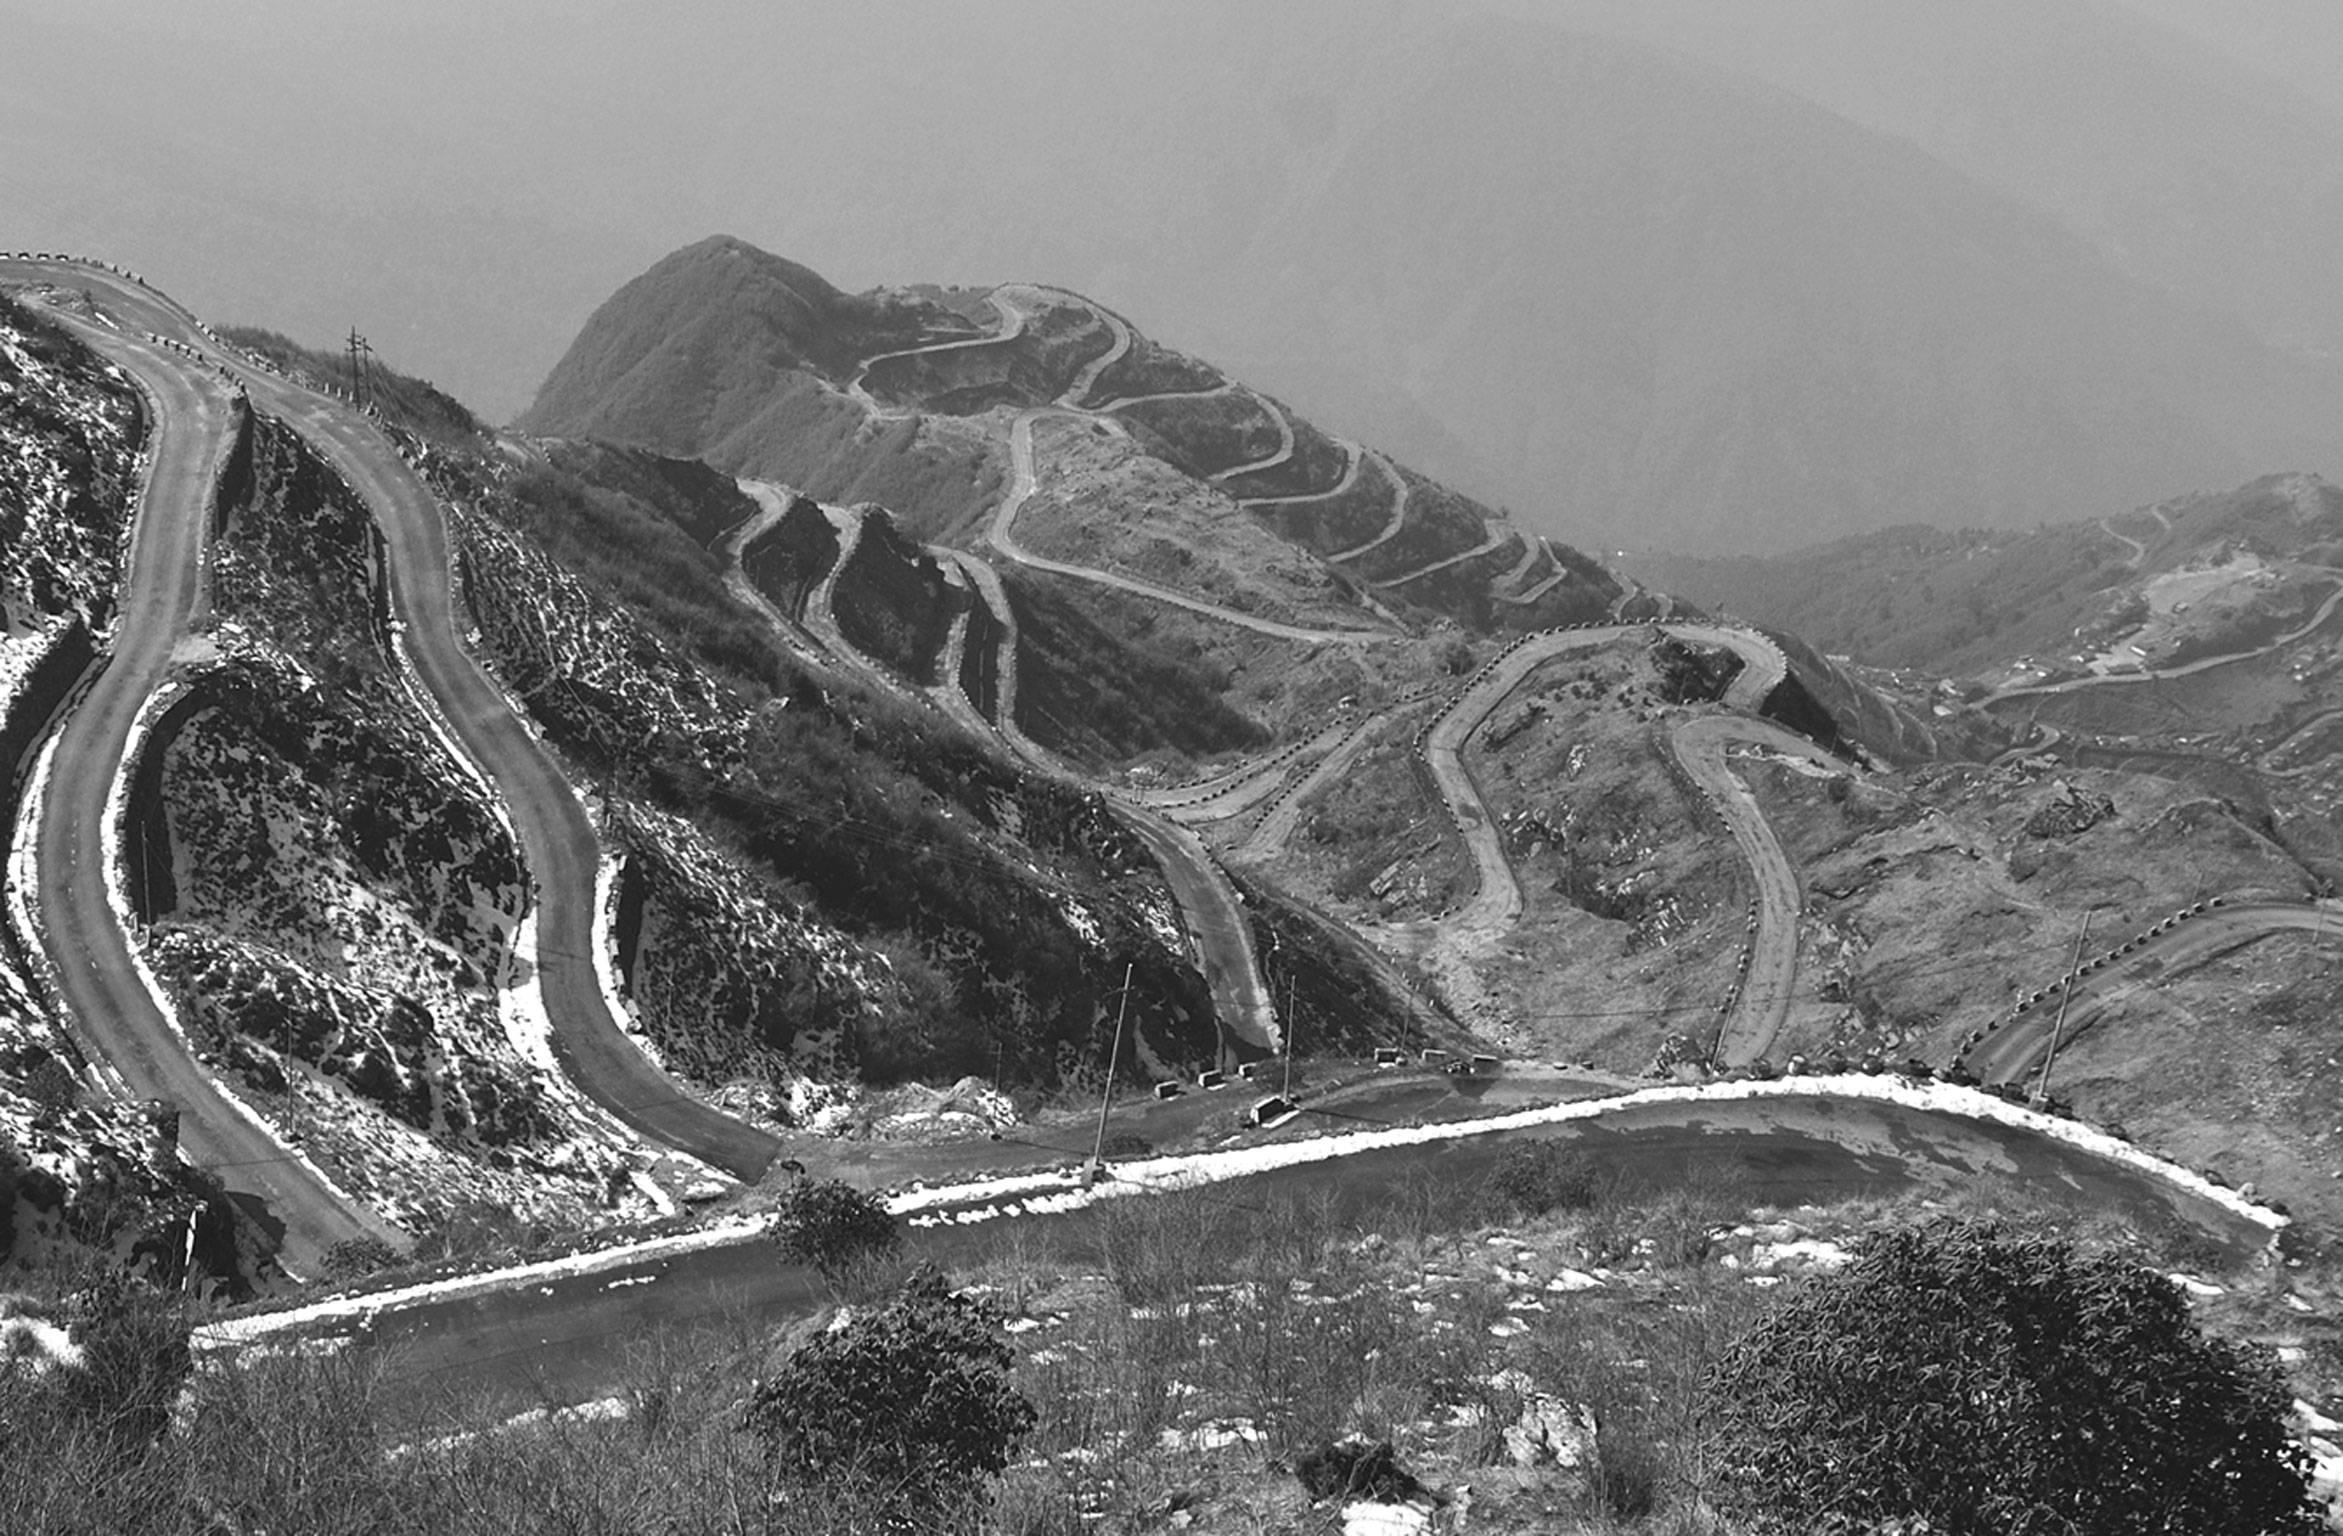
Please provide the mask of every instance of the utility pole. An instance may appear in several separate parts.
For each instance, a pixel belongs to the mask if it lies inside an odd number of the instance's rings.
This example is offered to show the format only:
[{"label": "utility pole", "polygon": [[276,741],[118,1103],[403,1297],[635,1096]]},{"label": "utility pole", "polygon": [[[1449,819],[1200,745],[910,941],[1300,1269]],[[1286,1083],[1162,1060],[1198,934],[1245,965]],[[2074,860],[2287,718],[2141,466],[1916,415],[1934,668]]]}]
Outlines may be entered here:
[{"label": "utility pole", "polygon": [[352,395],[356,404],[363,410],[367,404],[367,366],[373,350],[370,344],[353,326],[346,341],[352,385]]},{"label": "utility pole", "polygon": [[1085,1187],[1094,1182],[1103,1168],[1103,1150],[1116,1073],[1119,1063],[1119,1046],[1128,1004],[1135,961],[1126,962],[1126,972],[1117,1012],[1114,1034],[1110,1046],[1110,1062],[1103,1093],[1092,1162],[1084,1180]]},{"label": "utility pole", "polygon": [[286,1079],[288,1114],[291,1135],[297,1137],[299,1133],[300,1107],[296,1073],[292,1048],[292,1015],[287,1009],[281,1034],[281,1052],[283,1069]]},{"label": "utility pole", "polygon": [[2079,973],[2080,957],[2091,920],[2091,913],[2086,911],[2075,943],[2066,984],[2061,990],[2060,1003],[2054,1022],[2053,1034],[2046,1054],[2035,1097],[2039,1101],[2046,1101],[2051,1068],[2059,1045],[2065,1017]]},{"label": "utility pole", "polygon": [[1290,1102],[1291,1082],[1295,1045],[1295,979],[1289,971],[1288,986],[1288,1004],[1284,1025],[1284,1042],[1285,1050],[1284,1079],[1280,1094]]}]

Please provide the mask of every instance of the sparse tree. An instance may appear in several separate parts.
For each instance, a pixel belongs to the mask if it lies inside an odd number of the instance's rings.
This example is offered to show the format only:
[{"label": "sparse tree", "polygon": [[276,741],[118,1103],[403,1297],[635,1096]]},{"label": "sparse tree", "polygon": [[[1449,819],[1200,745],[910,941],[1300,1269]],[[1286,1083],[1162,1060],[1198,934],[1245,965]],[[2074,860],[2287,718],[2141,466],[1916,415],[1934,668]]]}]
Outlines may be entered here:
[{"label": "sparse tree", "polygon": [[2161,1274],[2115,1254],[2084,1254],[2059,1238],[2008,1235],[1990,1224],[1947,1220],[1875,1234],[1843,1272],[1808,1280],[1731,1346],[1706,1386],[1725,1503],[1770,1532],[1858,1529],[1917,1516],[1948,1536],[2303,1536],[2323,1528],[2307,1504],[2303,1456],[2282,1425],[2291,1398],[2267,1352],[2205,1336],[2177,1288]]}]

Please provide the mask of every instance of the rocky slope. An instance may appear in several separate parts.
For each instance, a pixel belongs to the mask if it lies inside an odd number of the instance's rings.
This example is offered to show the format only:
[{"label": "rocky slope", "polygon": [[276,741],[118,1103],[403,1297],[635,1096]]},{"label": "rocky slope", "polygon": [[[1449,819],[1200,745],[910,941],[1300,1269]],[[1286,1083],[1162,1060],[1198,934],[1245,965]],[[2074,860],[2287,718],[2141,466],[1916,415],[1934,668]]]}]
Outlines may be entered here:
[{"label": "rocky slope", "polygon": [[179,1161],[170,1148],[172,1123],[108,1092],[105,1070],[68,1018],[57,1015],[43,972],[24,821],[44,735],[91,661],[113,610],[127,506],[136,486],[147,422],[139,394],[123,375],[98,363],[64,334],[0,296],[0,571],[0,612],[0,767],[7,775],[0,805],[11,834],[11,856],[0,878],[8,897],[0,934],[0,1276],[91,1249],[142,1258],[166,1276],[182,1274],[192,1237],[200,1267],[235,1289],[261,1273],[268,1244],[228,1205],[217,1183]]},{"label": "rocky slope", "polygon": [[528,878],[502,816],[429,729],[390,636],[379,538],[365,507],[273,420],[249,421],[225,471],[212,572],[212,619],[144,749],[156,812],[141,815],[130,855],[141,872],[150,953],[198,1047],[301,1138],[343,1185],[414,1225],[480,1201],[522,1211],[594,1208],[627,1185],[628,1162],[602,1122],[551,1091],[505,1017]]}]

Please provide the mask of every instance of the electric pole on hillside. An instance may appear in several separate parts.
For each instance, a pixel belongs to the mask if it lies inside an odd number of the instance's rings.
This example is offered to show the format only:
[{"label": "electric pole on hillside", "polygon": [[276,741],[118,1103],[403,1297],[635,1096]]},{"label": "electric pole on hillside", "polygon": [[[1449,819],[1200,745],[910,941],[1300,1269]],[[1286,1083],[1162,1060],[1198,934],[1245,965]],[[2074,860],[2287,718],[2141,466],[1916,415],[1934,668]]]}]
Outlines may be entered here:
[{"label": "electric pole on hillside", "polygon": [[1284,1021],[1284,1071],[1281,1095],[1290,1101],[1295,1043],[1295,977],[1289,969],[1288,982],[1288,1004]]},{"label": "electric pole on hillside", "polygon": [[368,340],[358,333],[353,326],[347,341],[352,397],[362,411],[368,403],[367,371],[373,351]]},{"label": "electric pole on hillside", "polygon": [[1118,1005],[1114,1034],[1110,1046],[1110,1059],[1099,1117],[1093,1158],[1083,1177],[1083,1187],[1088,1188],[1104,1171],[1103,1153],[1108,1119],[1119,1061],[1119,1048],[1136,963],[1127,960],[1125,976]]},{"label": "electric pole on hillside", "polygon": [[2080,958],[2092,915],[2087,909],[2079,929],[2065,986],[2061,990],[2059,1007],[2054,1020],[2054,1029],[2043,1064],[2035,1097],[2038,1102],[2046,1103],[2051,1069],[2059,1045],[2065,1016],[2079,975]]}]

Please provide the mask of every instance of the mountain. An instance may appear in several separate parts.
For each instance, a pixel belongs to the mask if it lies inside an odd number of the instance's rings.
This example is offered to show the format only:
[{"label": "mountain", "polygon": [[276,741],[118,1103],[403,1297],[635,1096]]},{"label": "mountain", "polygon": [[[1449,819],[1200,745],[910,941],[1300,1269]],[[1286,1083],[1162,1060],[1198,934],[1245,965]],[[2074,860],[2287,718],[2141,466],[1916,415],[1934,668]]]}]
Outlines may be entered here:
[{"label": "mountain", "polygon": [[[729,6],[682,27],[652,16],[565,29],[536,10],[434,11],[446,47],[422,61],[408,29],[370,18],[331,38],[291,28],[260,61],[186,23],[120,28],[70,7],[20,18],[24,47],[52,62],[0,105],[13,157],[0,190],[32,244],[134,250],[207,312],[267,313],[313,337],[358,326],[500,420],[523,404],[586,314],[626,276],[701,231],[726,227],[857,288],[947,275],[980,282],[1048,278],[1109,299],[1146,329],[1567,543],[1770,549],[1907,521],[2024,527],[2286,469],[2333,470],[2334,391],[2319,352],[2334,347],[2335,127],[2284,86],[2136,13],[2209,11],[2177,0],[2129,9],[2083,0],[1930,7],[1915,0],[1575,0],[1528,4],[1126,7],[1093,14],[1007,0],[983,16]],[[266,85],[234,103],[201,99],[190,83],[236,70]],[[351,111],[348,54],[398,62]],[[313,125],[290,146],[267,99]],[[1729,184],[1703,182],[1698,159],[1716,152]],[[2236,39],[2279,10],[2227,20]]]},{"label": "mountain", "polygon": [[[1075,1146],[1110,1078],[1175,1090],[1123,1111],[1110,1155],[1230,1135],[1210,1074],[1282,1056],[1342,1114],[1443,1116],[1653,1078],[1704,1081],[1900,1060],[2022,1097],[2055,1051],[2061,1102],[2199,1164],[2212,1156],[2323,1219],[2319,894],[2343,867],[2317,816],[2337,788],[2318,766],[2337,509],[2320,481],[2286,476],[2059,535],[2115,554],[2134,584],[2026,678],[1874,669],[1705,610],[1554,542],[1070,290],[1033,283],[844,291],[801,266],[722,238],[681,251],[612,300],[550,384],[540,432],[499,434],[415,380],[360,374],[265,332],[213,333],[126,273],[57,258],[0,258],[52,332],[8,331],[12,440],[58,471],[14,522],[10,718],[58,742],[36,829],[51,840],[124,806],[119,861],[45,855],[11,948],[0,1113],[71,1221],[105,1208],[72,1149],[102,1144],[80,1087],[169,1058],[187,1147],[227,1185],[211,1252],[263,1283],[271,1214],[295,1268],[381,1257],[342,1229],[434,1253],[711,1200],[735,1208],[794,1163],[900,1179],[1024,1169]],[[2067,572],[2042,547],[1999,569],[2060,623],[2113,578]],[[124,372],[162,400],[145,494],[128,494],[139,409]],[[1498,1073],[1370,1068],[1424,1045],[1512,1063]],[[209,559],[112,563],[131,515],[143,550],[175,535]],[[72,685],[107,614],[115,658],[89,690]],[[65,923],[144,960],[94,968]],[[2073,968],[2071,1008],[2036,1008]],[[2077,968],[2069,931],[2105,945]]]},{"label": "mountain", "polygon": [[[1477,463],[1425,462],[1510,500],[1532,524],[1581,541],[1718,550],[1775,548],[1892,519],[1994,525],[2119,510],[2180,485],[2231,483],[2260,468],[2317,464],[2337,446],[2332,378],[2261,346],[2243,326],[2125,275],[2080,237],[1909,146],[1726,72],[1633,44],[1486,22],[1457,28],[1360,83],[1370,108],[1261,234],[1231,304],[1232,329],[1252,337],[1234,360],[1319,411],[1381,431],[1396,393],[1478,452]],[[1435,137],[1412,126],[1437,114],[1447,127]]]},{"label": "mountain", "polygon": [[[718,236],[674,253],[622,288],[597,310],[517,425],[536,434],[611,437],[787,483],[820,499],[880,501],[924,540],[959,543],[1001,536],[980,531],[1011,486],[1018,439],[1086,421],[1083,540],[1116,539],[1135,569],[1159,557],[1148,548],[1188,518],[1215,524],[1204,538],[1180,538],[1183,559],[1219,566],[1268,613],[1357,623],[1404,608],[1461,618],[1474,628],[1523,627],[1605,611],[1620,591],[1587,556],[1513,527],[1499,514],[1358,443],[1331,436],[1281,403],[1201,361],[1162,347],[1096,302],[1065,290],[1012,284],[988,291],[909,288],[846,297],[801,266]],[[1051,495],[1040,483],[1028,527],[1049,519]]]}]

